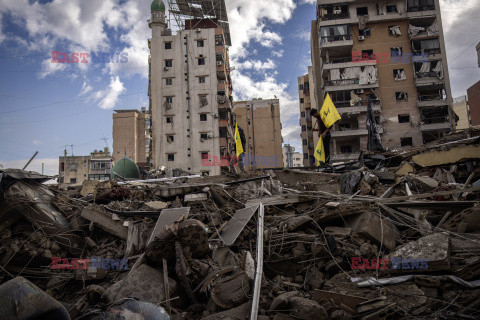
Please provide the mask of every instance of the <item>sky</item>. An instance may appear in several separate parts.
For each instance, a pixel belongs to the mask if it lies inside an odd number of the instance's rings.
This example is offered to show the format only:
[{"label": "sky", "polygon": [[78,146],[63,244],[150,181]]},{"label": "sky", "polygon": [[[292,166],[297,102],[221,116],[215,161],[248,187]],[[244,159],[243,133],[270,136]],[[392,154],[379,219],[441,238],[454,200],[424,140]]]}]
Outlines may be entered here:
[{"label": "sky", "polygon": [[[139,109],[148,106],[148,39],[152,35],[146,21],[150,16],[150,0],[0,0],[0,164],[4,167],[23,167],[36,150],[40,153],[27,169],[41,172],[43,162],[46,174],[58,174],[58,158],[67,150],[67,155],[87,155],[95,149],[112,148],[112,115],[114,109]],[[310,61],[310,25],[315,16],[315,0],[226,0],[232,40],[230,51],[231,65],[235,67],[232,76],[235,100],[258,98],[269,99],[275,96],[280,99],[283,140],[301,150],[297,77],[306,74]],[[480,79],[480,72],[476,60],[475,46],[480,40],[478,21],[480,17],[480,0],[440,0],[453,97],[465,95],[466,89]],[[95,60],[88,59],[89,63],[52,63],[52,51],[94,55]],[[112,63],[105,62],[104,57],[120,57]]]}]

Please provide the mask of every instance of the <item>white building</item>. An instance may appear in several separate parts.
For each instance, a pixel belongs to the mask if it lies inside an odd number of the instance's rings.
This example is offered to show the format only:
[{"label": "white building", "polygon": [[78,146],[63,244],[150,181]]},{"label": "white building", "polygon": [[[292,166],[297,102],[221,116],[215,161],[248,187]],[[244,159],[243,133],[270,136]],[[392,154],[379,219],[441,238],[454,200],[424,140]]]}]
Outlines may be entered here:
[{"label": "white building", "polygon": [[[149,42],[150,52],[150,67],[149,84],[150,110],[152,114],[152,153],[153,165],[157,168],[163,166],[174,169],[178,169],[197,174],[217,175],[221,173],[220,161],[214,161],[234,154],[234,136],[233,125],[234,121],[228,47],[230,40],[224,0],[215,0],[205,4],[205,8],[199,9],[197,5],[195,13],[189,12],[186,7],[180,5],[174,10],[184,17],[191,14],[190,18],[183,21],[179,31],[174,36],[167,25],[165,17],[165,6],[161,0],[153,0],[151,7],[151,18],[148,25],[152,30],[152,37]],[[216,18],[201,18],[201,12],[215,12]],[[210,165],[205,165],[205,159],[210,158]],[[207,6],[216,6],[213,11]],[[172,6],[176,1],[170,1]]]}]

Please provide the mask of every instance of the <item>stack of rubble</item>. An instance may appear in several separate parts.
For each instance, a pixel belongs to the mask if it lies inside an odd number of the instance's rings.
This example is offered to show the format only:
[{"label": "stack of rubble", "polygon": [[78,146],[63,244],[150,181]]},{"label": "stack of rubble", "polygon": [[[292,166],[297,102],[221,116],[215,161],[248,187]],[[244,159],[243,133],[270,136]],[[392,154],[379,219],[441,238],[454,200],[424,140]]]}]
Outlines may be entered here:
[{"label": "stack of rubble", "polygon": [[414,317],[442,319],[475,319],[479,317],[480,295],[480,146],[476,138],[432,148],[399,153],[364,155],[358,162],[335,167],[329,172],[270,170],[233,177],[189,177],[117,182],[86,181],[82,188],[63,189],[42,184],[49,177],[18,170],[0,170],[0,314],[7,319],[273,319],[410,319]]}]

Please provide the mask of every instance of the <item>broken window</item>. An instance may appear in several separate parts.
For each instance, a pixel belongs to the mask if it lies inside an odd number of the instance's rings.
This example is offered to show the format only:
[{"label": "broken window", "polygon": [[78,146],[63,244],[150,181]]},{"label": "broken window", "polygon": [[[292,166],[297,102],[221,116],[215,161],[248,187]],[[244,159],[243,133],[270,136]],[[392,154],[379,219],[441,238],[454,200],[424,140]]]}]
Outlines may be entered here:
[{"label": "broken window", "polygon": [[204,47],[204,40],[197,40],[197,47]]},{"label": "broken window", "polygon": [[165,79],[166,81],[166,85],[169,86],[173,84],[173,79],[171,78],[167,78]]},{"label": "broken window", "polygon": [[228,131],[227,127],[219,127],[219,134],[221,138],[226,138],[228,133]]},{"label": "broken window", "polygon": [[304,125],[302,125],[302,131],[305,132],[306,130],[306,126]]},{"label": "broken window", "polygon": [[167,50],[172,49],[172,42],[165,42],[165,49]]},{"label": "broken window", "polygon": [[165,101],[164,104],[165,110],[168,110],[172,108],[173,98],[174,97],[165,97]]},{"label": "broken window", "polygon": [[364,50],[360,51],[362,52],[362,58],[365,60],[369,60],[374,59],[373,52],[373,50]]},{"label": "broken window", "polygon": [[77,179],[75,178],[70,178],[70,183],[72,184],[77,182]]},{"label": "broken window", "polygon": [[203,121],[207,121],[207,114],[200,114],[200,121],[205,122]]},{"label": "broken window", "polygon": [[173,97],[165,97],[165,101],[168,103],[172,104],[173,102]]},{"label": "broken window", "polygon": [[302,110],[301,115],[302,118],[305,117],[305,112],[303,111]]},{"label": "broken window", "polygon": [[397,36],[401,36],[400,26],[396,25],[392,26],[389,26],[388,29],[389,31],[389,35]]},{"label": "broken window", "polygon": [[400,114],[399,113],[398,118],[399,123],[406,123],[410,122],[410,115],[408,114]]},{"label": "broken window", "polygon": [[166,117],[166,123],[173,124],[173,117]]},{"label": "broken window", "polygon": [[209,158],[209,153],[207,152],[201,152],[201,159],[204,160]]},{"label": "broken window", "polygon": [[413,146],[413,141],[412,137],[404,137],[406,138],[401,138],[400,141],[402,147],[407,146]]},{"label": "broken window", "polygon": [[218,46],[223,46],[223,36],[221,35],[215,35],[215,45]]},{"label": "broken window", "polygon": [[406,76],[405,71],[404,69],[395,69],[393,70],[394,80],[397,81],[401,81],[406,80]]},{"label": "broken window", "polygon": [[172,67],[173,65],[173,60],[165,60],[165,67],[168,68]]},{"label": "broken window", "polygon": [[174,161],[175,157],[175,154],[171,153],[172,154],[167,154],[167,161]]},{"label": "broken window", "polygon": [[200,137],[201,141],[204,141],[208,139],[208,134],[206,133],[200,133]]},{"label": "broken window", "polygon": [[348,25],[337,25],[333,26],[321,27],[320,32],[321,43],[328,42],[344,40],[349,40],[351,39],[350,30],[350,26]]},{"label": "broken window", "polygon": [[359,30],[359,36],[367,37],[371,35],[371,33],[370,28],[366,28],[362,30]]},{"label": "broken window", "polygon": [[299,87],[299,91],[302,91],[303,89],[303,84],[300,84]]},{"label": "broken window", "polygon": [[205,58],[203,57],[199,58],[198,59],[198,65],[205,65]]},{"label": "broken window", "polygon": [[340,146],[340,152],[343,154],[347,154],[352,153],[352,146],[348,146],[350,145],[346,146]]},{"label": "broken window", "polygon": [[408,101],[408,96],[407,92],[396,92],[395,94],[397,102],[398,101]]},{"label": "broken window", "polygon": [[402,54],[402,47],[394,47],[392,48],[391,49],[391,57],[395,57],[403,55]]},{"label": "broken window", "polygon": [[386,5],[386,12],[389,13],[396,13],[398,12],[397,7],[396,5]]},{"label": "broken window", "polygon": [[357,7],[356,12],[357,10],[357,16],[363,16],[368,15],[368,7]]},{"label": "broken window", "polygon": [[304,103],[304,98],[300,98],[300,103]]},{"label": "broken window", "polygon": [[407,0],[407,7],[408,12],[424,11],[431,10],[435,10],[435,0]]},{"label": "broken window", "polygon": [[219,119],[222,120],[228,120],[228,113],[226,109],[224,108],[220,108],[218,109],[219,113]]},{"label": "broken window", "polygon": [[203,107],[209,104],[208,103],[207,95],[199,95],[200,105],[200,107]]}]

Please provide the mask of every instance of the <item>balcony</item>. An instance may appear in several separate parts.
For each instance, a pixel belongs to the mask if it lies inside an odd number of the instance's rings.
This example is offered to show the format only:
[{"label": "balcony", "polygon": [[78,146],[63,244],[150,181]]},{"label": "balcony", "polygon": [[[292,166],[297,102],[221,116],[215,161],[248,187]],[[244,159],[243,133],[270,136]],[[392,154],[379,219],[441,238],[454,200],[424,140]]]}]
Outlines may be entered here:
[{"label": "balcony", "polygon": [[322,66],[322,76],[325,77],[327,76],[327,72],[332,69],[336,69],[356,67],[373,66],[377,64],[377,60],[374,57],[370,56],[365,58],[359,57],[351,57],[335,58],[331,58],[324,62]]},{"label": "balcony", "polygon": [[451,125],[450,122],[443,122],[439,123],[433,123],[421,124],[421,131],[447,131],[451,129]]},{"label": "balcony", "polygon": [[346,34],[344,35],[322,36],[321,38],[320,47],[321,49],[332,48],[351,48],[353,45],[353,41],[350,34]]},{"label": "balcony", "polygon": [[[352,128],[350,129],[345,129],[332,131],[331,134],[332,138],[350,137],[357,136],[361,136],[368,135],[368,131],[365,127],[365,129],[357,128]],[[382,126],[377,124],[377,128],[379,133],[382,134],[384,131]]]},{"label": "balcony", "polygon": [[378,88],[379,84],[378,85],[378,81],[374,83],[370,84],[359,84],[359,79],[347,79],[345,80],[329,80],[325,81],[325,85],[324,89],[326,92],[339,91],[348,90],[363,89]]},{"label": "balcony", "polygon": [[445,82],[445,80],[443,79],[438,79],[438,77],[424,77],[422,78],[415,78],[415,85],[418,87],[431,87],[444,86]]},{"label": "balcony", "polygon": [[331,160],[339,162],[344,161],[356,160],[359,158],[360,154],[360,152],[355,152],[351,153],[343,153],[331,155]]},{"label": "balcony", "polygon": [[[353,107],[337,107],[337,109],[340,115],[345,114],[358,114],[362,113],[367,112],[367,106],[355,106]],[[376,104],[372,105],[372,110],[373,112],[377,112],[381,111],[381,107],[380,104]]]},{"label": "balcony", "polygon": [[419,94],[418,96],[418,100],[417,104],[419,108],[426,107],[435,107],[448,105],[448,101],[442,97],[443,96],[437,94],[431,95],[423,95]]},{"label": "balcony", "polygon": [[340,12],[338,13],[326,13],[320,16],[319,19],[321,21],[339,20],[342,19],[349,19],[350,17],[350,16],[349,12]]}]

